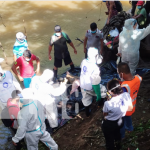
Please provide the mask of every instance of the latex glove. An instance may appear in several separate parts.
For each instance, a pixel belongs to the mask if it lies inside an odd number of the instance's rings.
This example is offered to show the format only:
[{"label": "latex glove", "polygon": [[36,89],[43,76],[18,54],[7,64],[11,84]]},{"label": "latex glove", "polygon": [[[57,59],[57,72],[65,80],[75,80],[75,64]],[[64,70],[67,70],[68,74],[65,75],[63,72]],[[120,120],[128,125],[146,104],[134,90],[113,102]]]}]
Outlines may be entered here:
[{"label": "latex glove", "polygon": [[92,85],[94,91],[97,96],[97,97],[96,101],[100,101],[101,100],[101,96],[100,85],[99,84],[97,85]]},{"label": "latex glove", "polygon": [[76,91],[76,90],[80,85],[80,81],[81,80],[77,79],[73,82],[72,87],[72,89],[70,93],[70,95]]}]

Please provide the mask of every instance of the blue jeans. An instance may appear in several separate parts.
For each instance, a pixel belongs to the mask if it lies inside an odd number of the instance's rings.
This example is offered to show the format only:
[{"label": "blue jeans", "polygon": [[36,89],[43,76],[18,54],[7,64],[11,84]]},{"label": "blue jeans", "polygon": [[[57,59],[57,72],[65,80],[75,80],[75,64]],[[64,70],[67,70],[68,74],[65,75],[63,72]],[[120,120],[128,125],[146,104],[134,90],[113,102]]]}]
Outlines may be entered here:
[{"label": "blue jeans", "polygon": [[35,73],[32,77],[28,78],[22,78],[24,79],[23,82],[25,88],[29,88],[30,86],[30,85],[32,78],[36,75]]},{"label": "blue jeans", "polygon": [[122,128],[120,130],[121,138],[124,138],[125,136],[125,130],[132,131],[133,131],[132,121],[131,116],[126,116],[122,118],[124,122],[124,124]]}]

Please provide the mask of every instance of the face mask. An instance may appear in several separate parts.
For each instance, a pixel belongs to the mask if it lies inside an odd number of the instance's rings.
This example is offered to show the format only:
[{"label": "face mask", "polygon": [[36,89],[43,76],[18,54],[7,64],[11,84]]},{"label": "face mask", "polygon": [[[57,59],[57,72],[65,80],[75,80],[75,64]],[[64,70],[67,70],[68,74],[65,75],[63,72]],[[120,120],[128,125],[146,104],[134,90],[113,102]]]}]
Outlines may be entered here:
[{"label": "face mask", "polygon": [[20,98],[20,103],[23,103],[24,99],[22,98]]},{"label": "face mask", "polygon": [[137,6],[138,9],[141,9],[141,6]]},{"label": "face mask", "polygon": [[120,74],[118,74],[121,81],[124,81],[123,76],[123,72],[122,74],[121,72],[122,76],[121,78]]},{"label": "face mask", "polygon": [[56,34],[55,32],[56,36],[59,36],[57,37],[61,36],[61,32],[57,33]]},{"label": "face mask", "polygon": [[0,77],[0,82],[2,82],[5,77],[5,73],[3,74],[1,74]]},{"label": "face mask", "polygon": [[91,33],[93,33],[93,34],[97,32],[97,30],[93,31],[91,29]]},{"label": "face mask", "polygon": [[28,62],[32,59],[30,58],[26,59],[24,59]]}]

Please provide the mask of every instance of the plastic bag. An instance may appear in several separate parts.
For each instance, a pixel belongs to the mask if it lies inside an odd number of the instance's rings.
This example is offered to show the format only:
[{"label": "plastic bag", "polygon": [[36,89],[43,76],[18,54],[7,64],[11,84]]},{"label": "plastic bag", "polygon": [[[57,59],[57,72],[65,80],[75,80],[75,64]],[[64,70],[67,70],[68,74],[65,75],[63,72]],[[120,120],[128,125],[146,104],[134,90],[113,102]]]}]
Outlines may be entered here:
[{"label": "plastic bag", "polygon": [[119,34],[119,32],[117,28],[115,28],[115,29],[110,31],[109,33],[111,36],[112,37],[117,37]]}]

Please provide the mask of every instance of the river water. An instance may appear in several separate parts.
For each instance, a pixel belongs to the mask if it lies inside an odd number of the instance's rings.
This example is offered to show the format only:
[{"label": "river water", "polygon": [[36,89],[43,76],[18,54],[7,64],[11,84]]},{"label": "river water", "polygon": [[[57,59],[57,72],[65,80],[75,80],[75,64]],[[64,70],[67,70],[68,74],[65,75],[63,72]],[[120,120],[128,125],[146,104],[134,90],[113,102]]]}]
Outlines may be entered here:
[{"label": "river water", "polygon": [[[7,56],[8,66],[4,61],[1,65],[4,70],[9,70],[13,62],[13,55],[12,51],[15,40],[15,36],[18,31],[24,32],[24,27],[26,27],[28,44],[31,51],[40,58],[41,62],[41,72],[47,68],[53,69],[53,65],[54,61],[53,62],[54,55],[52,50],[52,61],[48,61],[48,48],[50,36],[54,34],[54,25],[60,25],[63,31],[67,33],[74,44],[78,52],[77,56],[73,53],[73,49],[69,46],[69,50],[73,61],[75,66],[79,66],[81,62],[84,57],[83,48],[83,44],[80,44],[80,42],[75,40],[77,37],[82,40],[84,37],[86,32],[90,27],[90,23],[96,22],[100,30],[104,25],[107,17],[104,13],[107,11],[105,3],[98,1],[37,1],[28,1],[24,2],[18,1],[0,1],[0,14],[2,18],[0,21],[0,40]],[[8,136],[11,136],[11,132],[6,128],[4,126],[0,120],[0,150],[9,149],[14,149],[11,143],[7,141]],[[125,11],[129,10],[131,6],[127,3],[129,2],[127,1],[122,3]],[[69,67],[63,65],[63,67],[59,69],[58,74],[62,73]],[[1,48],[0,50],[0,57],[4,58]]]}]

